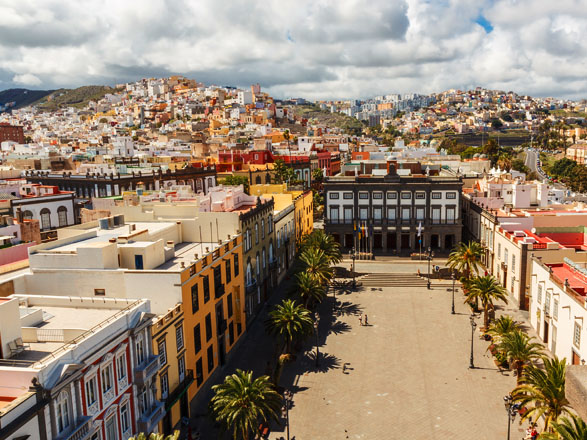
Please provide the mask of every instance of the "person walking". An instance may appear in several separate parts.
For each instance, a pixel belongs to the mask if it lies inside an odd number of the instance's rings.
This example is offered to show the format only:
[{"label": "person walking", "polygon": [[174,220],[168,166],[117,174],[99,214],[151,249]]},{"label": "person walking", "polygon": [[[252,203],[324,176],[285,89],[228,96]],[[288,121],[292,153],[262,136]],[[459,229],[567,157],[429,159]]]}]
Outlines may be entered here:
[{"label": "person walking", "polygon": [[364,323],[363,325],[367,326],[368,324],[368,318],[366,314],[364,316]]},{"label": "person walking", "polygon": [[363,315],[361,314],[359,318],[360,326],[364,325],[363,324]]}]

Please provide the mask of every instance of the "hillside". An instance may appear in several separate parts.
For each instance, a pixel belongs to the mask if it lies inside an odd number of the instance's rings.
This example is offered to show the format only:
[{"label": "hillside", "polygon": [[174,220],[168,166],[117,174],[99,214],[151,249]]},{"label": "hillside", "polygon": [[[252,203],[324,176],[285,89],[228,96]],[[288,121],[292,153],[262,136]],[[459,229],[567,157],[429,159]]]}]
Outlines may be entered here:
[{"label": "hillside", "polygon": [[60,89],[53,92],[34,103],[36,105],[43,110],[52,111],[62,107],[68,107],[70,106],[80,108],[85,107],[89,101],[101,99],[106,93],[113,93],[116,89],[106,86],[85,86],[74,89]]},{"label": "hillside", "polygon": [[[0,91],[0,112],[25,107],[43,98],[51,93],[53,91],[41,90],[32,90],[18,88],[14,89],[9,89]],[[11,103],[15,103],[12,105],[6,105]]]},{"label": "hillside", "polygon": [[364,126],[361,121],[358,120],[340,113],[331,113],[330,111],[322,110],[317,106],[313,105],[303,105],[301,106],[294,106],[293,109],[295,114],[304,118],[313,119],[319,124],[323,124],[329,126],[335,126],[341,128],[346,132],[351,134],[360,135]]}]

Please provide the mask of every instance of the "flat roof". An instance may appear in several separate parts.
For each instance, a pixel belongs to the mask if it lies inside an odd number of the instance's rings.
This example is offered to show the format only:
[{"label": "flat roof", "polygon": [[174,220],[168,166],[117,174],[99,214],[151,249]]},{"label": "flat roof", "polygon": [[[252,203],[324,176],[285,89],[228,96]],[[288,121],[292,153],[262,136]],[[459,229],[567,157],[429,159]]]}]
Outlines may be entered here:
[{"label": "flat roof", "polygon": [[[196,260],[195,255],[197,252],[198,256],[198,260],[208,253],[212,252],[222,246],[215,242],[184,242],[175,246],[175,256],[153,270],[181,270],[181,263],[183,262],[186,268],[187,267],[192,264],[192,261]],[[206,250],[207,246],[209,248],[207,253]]]}]

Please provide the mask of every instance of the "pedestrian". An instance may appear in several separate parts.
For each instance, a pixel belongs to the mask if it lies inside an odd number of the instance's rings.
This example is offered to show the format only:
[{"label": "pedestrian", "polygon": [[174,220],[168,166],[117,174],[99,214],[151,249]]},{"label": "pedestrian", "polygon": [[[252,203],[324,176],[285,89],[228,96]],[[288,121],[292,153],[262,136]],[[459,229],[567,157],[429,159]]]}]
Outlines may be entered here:
[{"label": "pedestrian", "polygon": [[364,319],[364,325],[367,326],[368,324],[368,319],[367,314],[365,314]]},{"label": "pedestrian", "polygon": [[364,325],[363,324],[363,315],[361,314],[359,318],[360,326]]}]

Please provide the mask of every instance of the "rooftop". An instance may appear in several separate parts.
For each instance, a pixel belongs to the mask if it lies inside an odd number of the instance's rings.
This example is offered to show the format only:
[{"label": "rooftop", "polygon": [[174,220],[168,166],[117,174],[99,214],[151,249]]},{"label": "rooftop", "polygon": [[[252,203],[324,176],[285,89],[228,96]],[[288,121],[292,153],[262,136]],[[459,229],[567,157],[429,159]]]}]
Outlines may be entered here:
[{"label": "rooftop", "polygon": [[198,243],[192,242],[184,242],[175,246],[175,256],[154,269],[157,270],[179,270],[189,266],[196,261],[209,253],[214,251],[220,247],[219,243],[207,242]]}]

